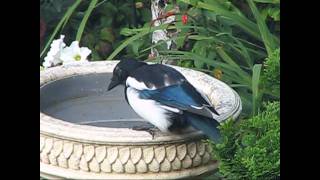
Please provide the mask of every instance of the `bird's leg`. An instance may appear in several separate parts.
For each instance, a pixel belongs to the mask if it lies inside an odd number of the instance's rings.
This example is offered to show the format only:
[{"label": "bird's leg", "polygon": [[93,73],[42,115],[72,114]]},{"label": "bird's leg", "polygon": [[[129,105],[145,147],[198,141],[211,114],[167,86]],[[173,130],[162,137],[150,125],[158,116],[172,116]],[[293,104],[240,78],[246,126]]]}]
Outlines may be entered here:
[{"label": "bird's leg", "polygon": [[152,141],[154,138],[155,131],[151,129],[149,129],[145,131],[148,132],[152,137]]},{"label": "bird's leg", "polygon": [[131,130],[141,131],[145,131],[149,133],[152,137],[153,140],[154,138],[154,133],[155,135],[154,127],[146,126],[135,126],[131,128],[133,129]]}]

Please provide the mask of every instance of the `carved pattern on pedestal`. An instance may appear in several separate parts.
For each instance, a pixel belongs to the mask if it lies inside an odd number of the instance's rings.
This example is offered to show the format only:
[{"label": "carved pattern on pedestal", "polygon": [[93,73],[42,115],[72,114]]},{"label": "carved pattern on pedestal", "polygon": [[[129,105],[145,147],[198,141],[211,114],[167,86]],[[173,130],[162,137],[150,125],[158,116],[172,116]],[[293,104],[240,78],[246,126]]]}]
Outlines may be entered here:
[{"label": "carved pattern on pedestal", "polygon": [[190,142],[173,144],[141,146],[136,145],[132,146],[127,146],[87,144],[80,144],[80,143],[67,140],[63,140],[43,135],[40,135],[40,162],[47,164],[64,168],[68,168],[81,171],[99,173],[126,173],[130,174],[134,173],[161,172],[165,172],[176,171],[201,166],[208,164],[210,161],[214,161],[212,158],[211,149],[208,144],[199,140]]}]

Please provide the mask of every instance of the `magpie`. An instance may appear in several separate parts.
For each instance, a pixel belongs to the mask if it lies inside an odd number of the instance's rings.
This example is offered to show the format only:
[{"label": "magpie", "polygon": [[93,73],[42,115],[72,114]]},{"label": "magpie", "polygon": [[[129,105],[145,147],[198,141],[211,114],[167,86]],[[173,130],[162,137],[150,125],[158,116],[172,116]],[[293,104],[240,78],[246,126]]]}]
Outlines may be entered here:
[{"label": "magpie", "polygon": [[[212,140],[217,142],[220,141],[220,133],[218,128],[219,122],[213,117],[220,114],[218,113],[205,95],[196,89],[180,72],[169,66],[161,64],[148,64],[144,62],[133,59],[123,59],[115,66],[111,80],[111,81],[108,87],[108,91],[121,84],[125,86],[124,91],[126,101],[137,114],[163,132],[176,132],[190,126],[201,131]],[[148,129],[141,128],[141,130],[146,130]],[[139,130],[139,128],[135,128],[135,130]]]}]

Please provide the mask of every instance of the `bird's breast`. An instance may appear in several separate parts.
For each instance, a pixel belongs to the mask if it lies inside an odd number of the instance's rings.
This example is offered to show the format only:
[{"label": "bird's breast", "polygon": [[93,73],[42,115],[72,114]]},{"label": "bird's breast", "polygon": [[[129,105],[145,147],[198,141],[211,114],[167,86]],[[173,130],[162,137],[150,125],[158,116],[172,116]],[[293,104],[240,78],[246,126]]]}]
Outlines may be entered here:
[{"label": "bird's breast", "polygon": [[167,110],[162,107],[156,101],[148,99],[143,99],[139,98],[139,90],[136,89],[129,86],[126,90],[127,99],[129,104],[132,108],[140,117],[149,122],[164,132],[167,132],[169,127],[171,126],[171,122],[167,114]]}]

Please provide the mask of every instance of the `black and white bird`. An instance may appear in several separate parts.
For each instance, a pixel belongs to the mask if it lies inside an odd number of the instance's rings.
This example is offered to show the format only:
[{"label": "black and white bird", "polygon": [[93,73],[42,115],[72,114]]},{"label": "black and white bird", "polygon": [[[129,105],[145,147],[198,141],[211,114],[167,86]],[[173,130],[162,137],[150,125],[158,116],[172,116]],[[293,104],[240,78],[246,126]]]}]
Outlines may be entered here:
[{"label": "black and white bird", "polygon": [[163,132],[171,132],[185,128],[190,126],[201,131],[214,141],[218,141],[220,137],[220,133],[218,128],[219,122],[214,119],[214,114],[219,115],[205,95],[192,86],[182,74],[173,68],[162,64],[150,64],[132,59],[126,59],[120,61],[113,70],[113,76],[109,85],[108,91],[121,84],[125,85],[125,97],[127,102],[138,115],[159,129]]}]

